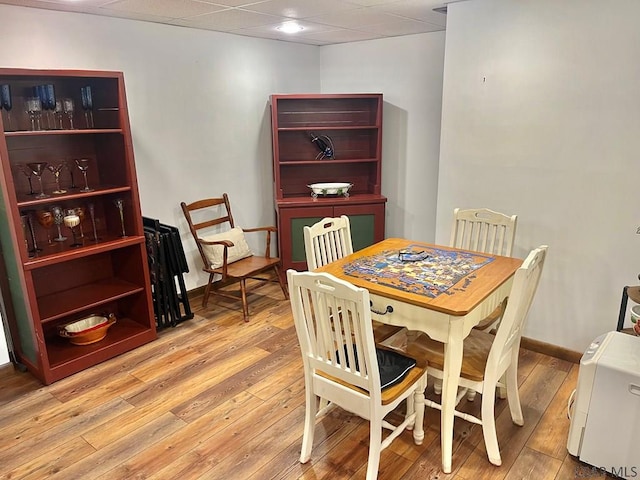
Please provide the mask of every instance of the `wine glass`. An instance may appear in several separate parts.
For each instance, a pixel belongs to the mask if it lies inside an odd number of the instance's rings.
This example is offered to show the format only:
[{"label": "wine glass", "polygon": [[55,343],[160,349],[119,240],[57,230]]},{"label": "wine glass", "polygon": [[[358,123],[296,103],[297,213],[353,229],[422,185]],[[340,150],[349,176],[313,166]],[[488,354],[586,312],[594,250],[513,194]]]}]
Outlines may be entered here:
[{"label": "wine glass", "polygon": [[12,128],[11,121],[11,116],[12,102],[10,85],[6,84],[2,84],[0,87],[0,109],[4,108],[7,112],[7,126],[6,130],[11,132]]},{"label": "wine glass", "polygon": [[76,159],[75,162],[79,170],[80,170],[84,177],[85,187],[80,190],[80,191],[85,192],[90,192],[95,190],[91,188],[88,185],[87,175],[87,171],[89,167],[89,159]]},{"label": "wine glass", "polygon": [[[53,84],[44,84],[45,90],[45,99],[43,102],[43,107],[46,103],[46,110],[49,112],[48,117],[48,121],[49,129],[55,128],[55,119],[54,112],[56,107],[56,103],[55,88]],[[51,119],[53,119],[53,126],[52,128]]]},{"label": "wine glass", "polygon": [[97,231],[95,217],[95,207],[93,203],[89,203],[88,206],[89,211],[91,219],[93,232],[93,241],[97,241],[101,239],[97,236]]},{"label": "wine glass", "polygon": [[47,234],[48,244],[51,245],[52,243],[50,231],[54,224],[54,218],[53,214],[49,211],[45,210],[37,210],[36,213],[36,217],[38,222],[42,227],[46,229]]},{"label": "wine glass", "polygon": [[36,253],[43,250],[38,247],[34,227],[32,217],[33,212],[34,211],[30,210],[26,212],[27,220],[27,225],[30,233],[32,244],[32,248],[29,253]]},{"label": "wine glass", "polygon": [[94,128],[93,115],[93,107],[91,86],[86,86],[81,88],[82,107],[84,111],[86,126],[88,128]]},{"label": "wine glass", "polygon": [[35,193],[33,190],[32,184],[32,180],[31,180],[33,173],[31,169],[27,165],[23,164],[17,164],[16,166],[19,171],[26,176],[29,186],[29,191],[28,195],[34,195]]},{"label": "wine glass", "polygon": [[47,162],[34,162],[30,163],[27,163],[27,165],[31,170],[38,180],[40,185],[41,192],[34,197],[38,199],[44,198],[48,198],[50,195],[44,193],[42,181],[42,175],[47,167]]},{"label": "wine glass", "polygon": [[76,227],[80,224],[80,220],[79,216],[75,214],[75,209],[68,209],[65,216],[63,217],[63,221],[64,225],[70,229],[72,233],[73,239],[73,243],[69,246],[74,247],[78,247],[83,245],[77,241],[76,234]]},{"label": "wine glass", "polygon": [[56,194],[62,194],[67,193],[67,190],[61,188],[60,183],[60,173],[65,164],[61,163],[57,165],[48,164],[46,168],[54,175],[56,185],[56,189],[51,193]]},{"label": "wine glass", "polygon": [[70,183],[69,187],[70,189],[74,189],[78,188],[75,184],[73,172],[74,172],[74,167],[69,165],[69,162],[66,160],[62,161],[64,168],[68,170],[69,171],[70,179]]},{"label": "wine glass", "polygon": [[56,100],[55,104],[54,113],[55,119],[57,120],[59,125],[59,129],[63,129],[63,122],[64,112],[62,102],[61,100]]},{"label": "wine glass", "polygon": [[119,198],[115,200],[114,199],[114,203],[117,208],[118,208],[121,224],[122,233],[121,236],[123,238],[127,237],[125,230],[124,219],[124,200],[120,198]]},{"label": "wine glass", "polygon": [[47,100],[47,85],[39,85],[34,87],[33,86],[33,91],[34,95],[40,100],[41,110],[44,110],[44,115],[47,121],[47,128],[51,130],[51,125],[50,116],[46,114],[49,108]]},{"label": "wine glass", "polygon": [[80,234],[80,238],[84,238],[82,223],[85,220],[86,216],[86,211],[85,207],[81,206],[78,206],[73,209],[75,214],[79,217],[80,221],[79,226]]},{"label": "wine glass", "polygon": [[65,113],[69,120],[70,128],[70,129],[74,129],[73,119],[74,109],[74,103],[73,99],[69,98],[64,98],[62,101],[62,105],[64,113]]},{"label": "wine glass", "polygon": [[52,206],[51,211],[53,218],[54,223],[57,227],[58,231],[58,237],[53,239],[55,240],[53,241],[62,242],[67,241],[67,237],[62,236],[61,227],[59,227],[63,224],[64,220],[64,213],[63,209],[59,206]]},{"label": "wine glass", "polygon": [[21,214],[20,216],[22,229],[23,231],[23,235],[25,243],[26,251],[31,254],[29,247],[28,237],[27,217],[29,217],[25,214]]},{"label": "wine glass", "polygon": [[41,102],[38,97],[29,97],[25,99],[25,108],[27,113],[28,113],[31,124],[31,131],[40,131],[40,116],[42,108]]}]

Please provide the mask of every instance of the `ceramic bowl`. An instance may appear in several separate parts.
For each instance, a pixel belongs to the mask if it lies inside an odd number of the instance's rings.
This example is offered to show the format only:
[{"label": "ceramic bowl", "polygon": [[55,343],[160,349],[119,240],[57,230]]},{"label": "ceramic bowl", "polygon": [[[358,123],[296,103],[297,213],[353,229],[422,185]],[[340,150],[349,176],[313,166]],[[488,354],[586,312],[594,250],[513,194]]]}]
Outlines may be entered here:
[{"label": "ceramic bowl", "polygon": [[71,323],[59,326],[58,331],[59,336],[66,338],[74,345],[86,345],[98,342],[106,337],[108,329],[116,322],[116,317],[112,314],[107,316],[94,314]]},{"label": "ceramic bowl", "polygon": [[631,315],[631,320],[632,322],[637,324],[639,322],[640,318],[640,304],[636,305],[634,305],[631,309],[630,313]]},{"label": "ceramic bowl", "polygon": [[345,183],[336,182],[332,183],[314,183],[307,186],[312,190],[312,195],[314,198],[318,196],[337,195],[348,197],[349,195],[348,191],[354,185],[350,183]]}]

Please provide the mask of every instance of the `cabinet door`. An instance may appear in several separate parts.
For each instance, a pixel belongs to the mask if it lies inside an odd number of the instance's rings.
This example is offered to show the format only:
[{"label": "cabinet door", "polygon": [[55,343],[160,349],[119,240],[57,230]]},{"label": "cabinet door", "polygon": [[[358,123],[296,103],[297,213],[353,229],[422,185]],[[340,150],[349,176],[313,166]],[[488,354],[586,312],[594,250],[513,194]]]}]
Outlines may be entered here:
[{"label": "cabinet door", "polygon": [[384,216],[385,208],[384,204],[368,204],[366,205],[336,206],[322,206],[318,207],[281,209],[279,213],[279,249],[284,269],[292,268],[301,271],[307,270],[303,230],[304,226],[309,226],[314,224],[326,217],[335,217],[346,214],[350,219],[352,240],[354,252],[384,239]]},{"label": "cabinet door", "polygon": [[321,207],[280,209],[279,214],[279,234],[280,256],[285,270],[291,268],[301,271],[307,270],[303,231],[304,226],[309,226],[314,224],[326,217],[333,217],[333,206],[324,206]]},{"label": "cabinet door", "polygon": [[380,241],[384,239],[384,232],[385,208],[384,204],[370,204],[366,205],[357,205],[345,207],[338,206],[334,207],[334,216],[348,215],[349,216],[353,248],[354,252]]}]

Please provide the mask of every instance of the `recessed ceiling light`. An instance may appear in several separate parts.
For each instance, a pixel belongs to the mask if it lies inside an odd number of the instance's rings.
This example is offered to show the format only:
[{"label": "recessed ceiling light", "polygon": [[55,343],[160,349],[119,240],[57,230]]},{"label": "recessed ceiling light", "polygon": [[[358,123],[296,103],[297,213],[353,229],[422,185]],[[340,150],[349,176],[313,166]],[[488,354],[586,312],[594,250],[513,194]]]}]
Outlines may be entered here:
[{"label": "recessed ceiling light", "polygon": [[287,22],[275,28],[279,31],[290,34],[297,33],[305,29],[304,28],[304,27],[294,22]]}]

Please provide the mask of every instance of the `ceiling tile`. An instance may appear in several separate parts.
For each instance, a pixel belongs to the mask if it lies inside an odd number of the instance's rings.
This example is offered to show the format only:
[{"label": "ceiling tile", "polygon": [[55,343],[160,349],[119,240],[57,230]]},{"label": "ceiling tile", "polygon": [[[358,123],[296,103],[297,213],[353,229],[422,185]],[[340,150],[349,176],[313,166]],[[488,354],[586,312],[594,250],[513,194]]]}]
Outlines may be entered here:
[{"label": "ceiling tile", "polygon": [[408,19],[398,19],[398,21],[368,26],[364,26],[360,28],[361,30],[378,34],[384,36],[394,36],[411,34],[426,33],[442,30],[440,26],[424,22]]},{"label": "ceiling tile", "polygon": [[276,15],[299,19],[304,18],[351,9],[355,9],[359,7],[356,5],[337,0],[273,0],[246,7],[249,10]]},{"label": "ceiling tile", "polygon": [[[446,25],[446,15],[434,12],[432,8],[445,6],[444,0],[86,0],[71,2],[67,0],[0,0],[0,4],[100,15],[174,25],[192,28],[236,33],[244,35],[317,45],[358,41],[375,38],[444,30]],[[276,26],[294,19],[306,29],[294,36],[275,30]],[[449,0],[449,3],[461,0]]]},{"label": "ceiling tile", "polygon": [[101,8],[108,10],[128,11],[133,13],[150,14],[173,18],[183,18],[210,13],[226,9],[227,7],[220,6],[193,0],[118,0]]},{"label": "ceiling tile", "polygon": [[396,18],[383,12],[374,11],[366,8],[361,8],[350,10],[317,16],[309,19],[315,22],[347,28],[357,28],[366,25],[372,25],[395,21]]},{"label": "ceiling tile", "polygon": [[[371,8],[374,10],[385,12],[400,16],[431,23],[445,27],[446,23],[446,14],[433,11],[434,5],[430,2],[426,2],[423,0],[401,0],[390,4],[379,5]],[[436,6],[443,6],[443,3]]]},{"label": "ceiling tile", "polygon": [[199,28],[210,29],[227,32],[232,30],[282,22],[290,19],[238,9],[228,9],[176,22],[173,24]]}]

